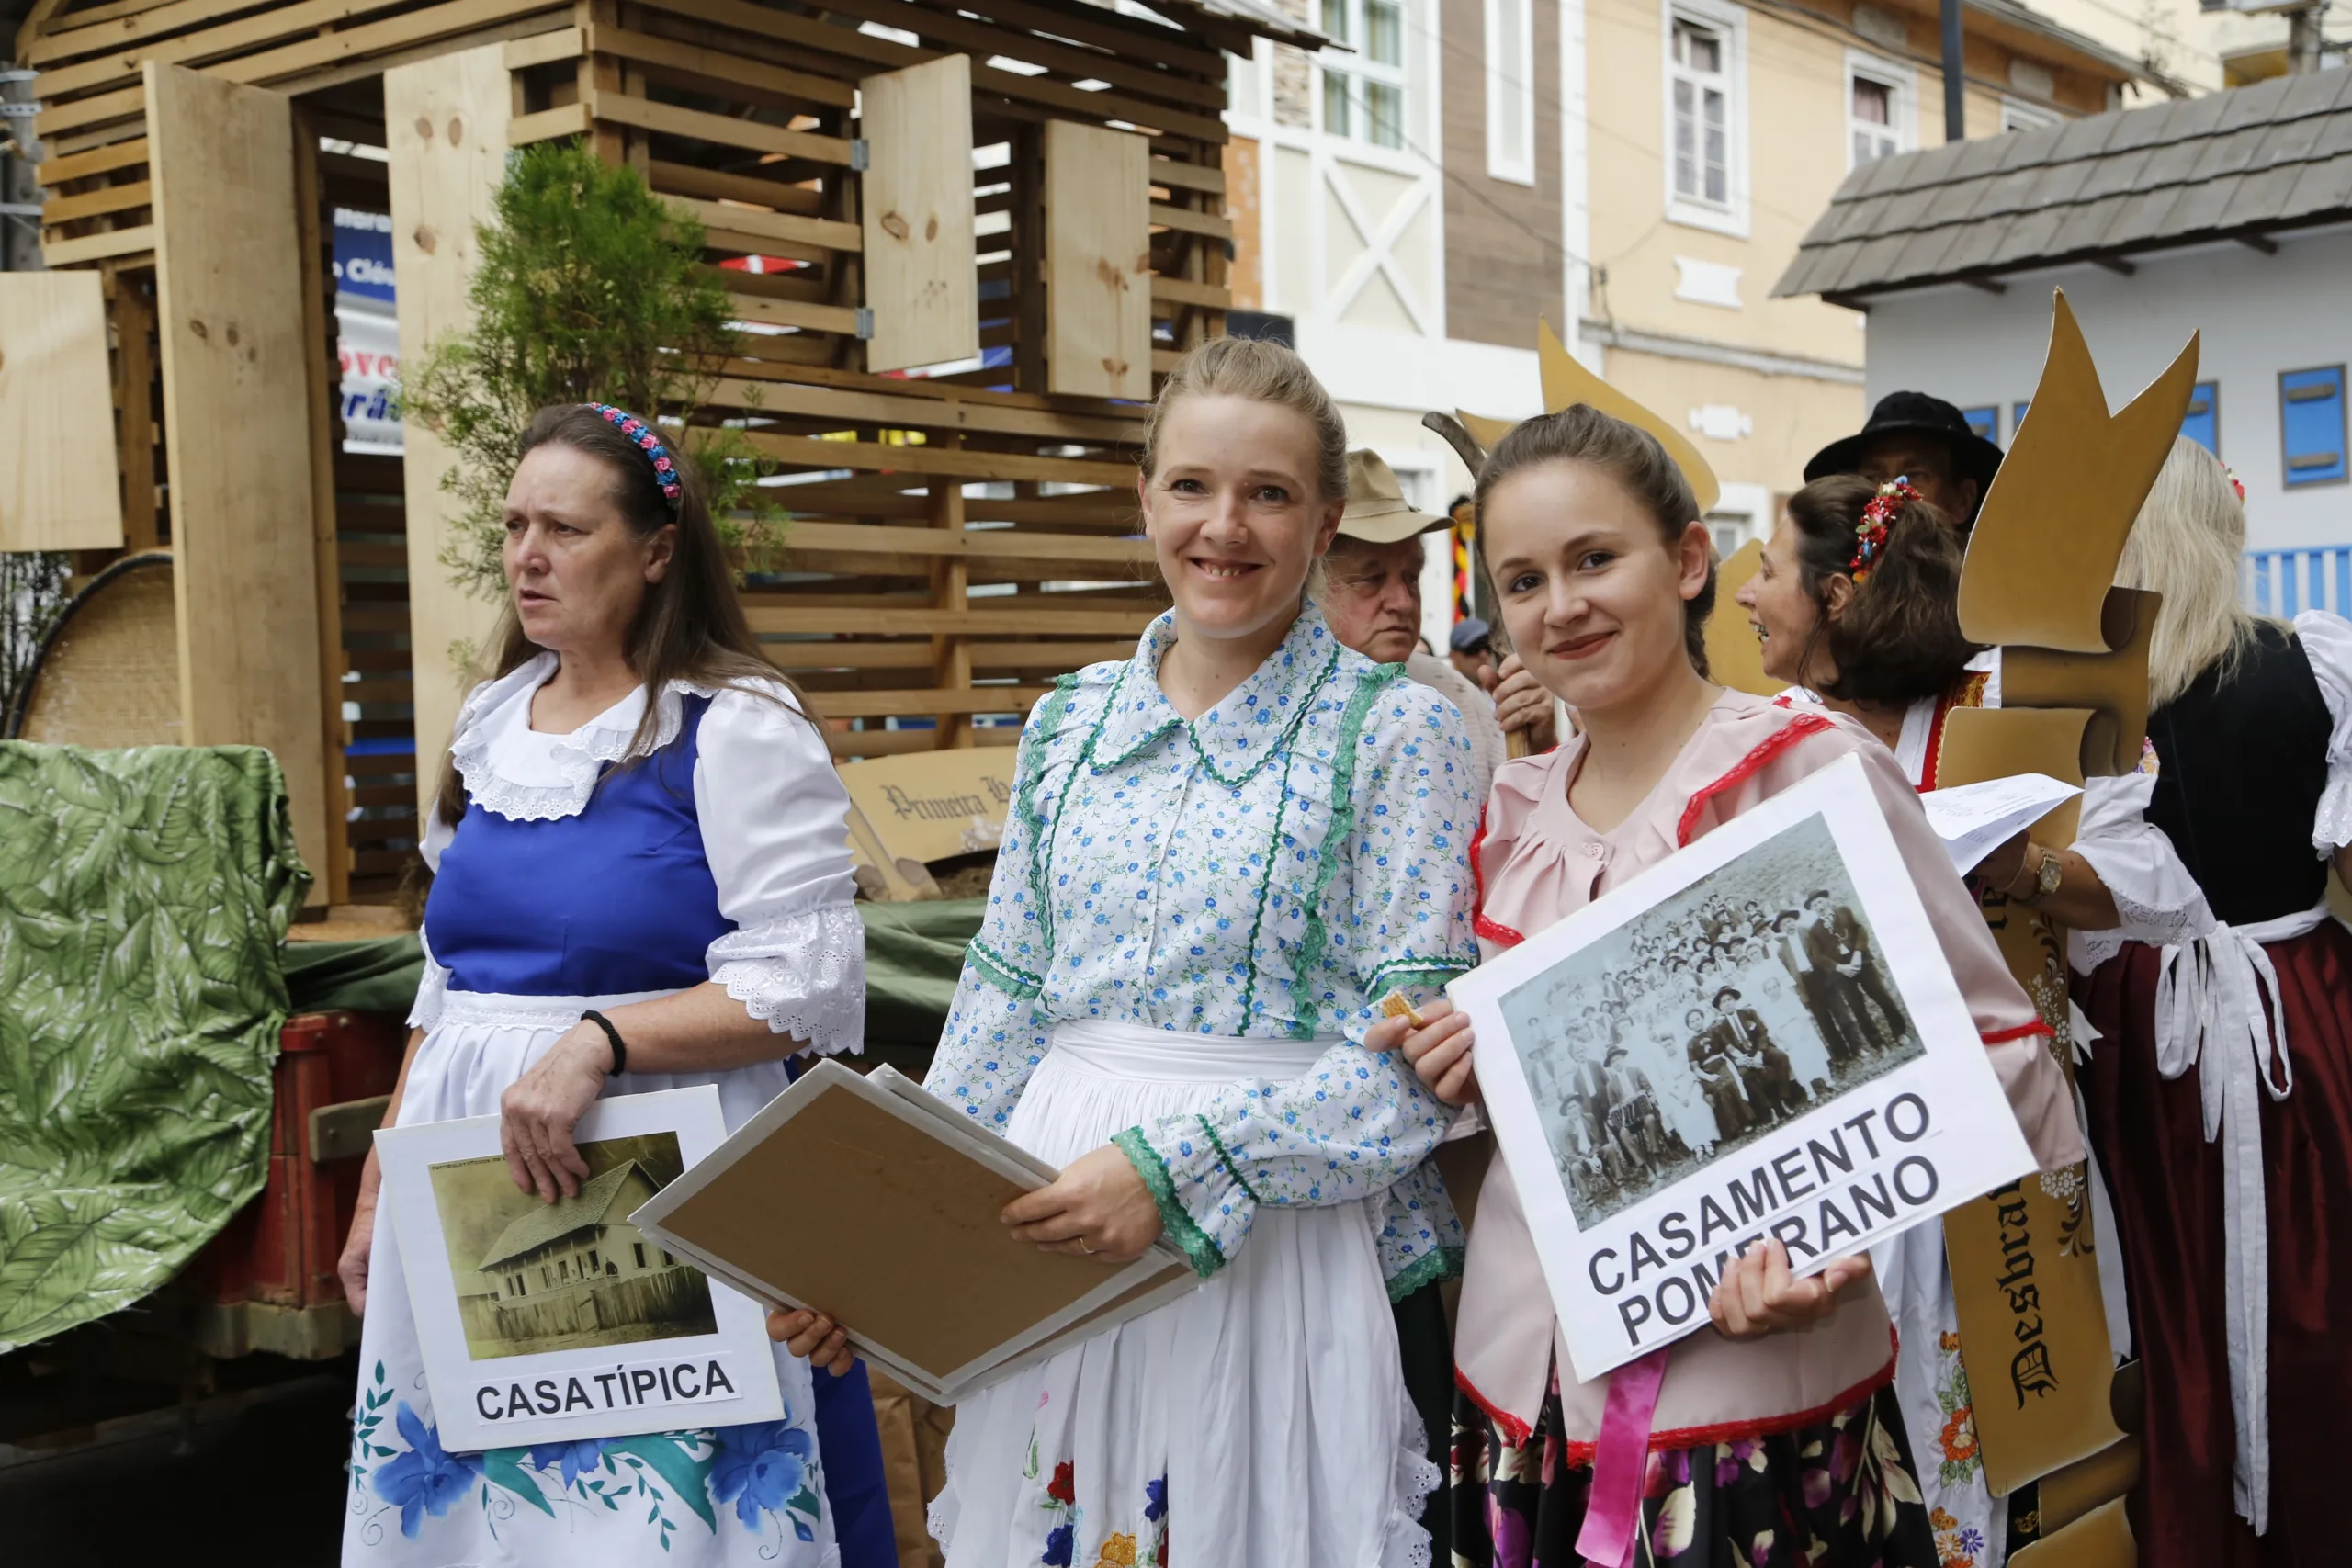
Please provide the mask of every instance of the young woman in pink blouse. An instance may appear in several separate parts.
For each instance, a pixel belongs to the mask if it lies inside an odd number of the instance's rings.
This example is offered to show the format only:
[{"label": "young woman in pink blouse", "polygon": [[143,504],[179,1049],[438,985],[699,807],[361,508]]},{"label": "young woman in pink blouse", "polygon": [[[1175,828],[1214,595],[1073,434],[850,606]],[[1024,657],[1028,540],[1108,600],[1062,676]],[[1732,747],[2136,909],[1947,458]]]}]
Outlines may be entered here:
[{"label": "young woman in pink blouse", "polygon": [[[1841,757],[1860,754],[2018,1120],[2045,1169],[2079,1160],[2083,1152],[2067,1090],[2031,1003],[2014,981],[1892,755],[1852,719],[1733,693],[1708,681],[1701,630],[1716,592],[1708,538],[1686,481],[1652,436],[1589,408],[1580,405],[1518,426],[1489,457],[1478,491],[1482,545],[1508,631],[1528,670],[1579,715],[1579,733],[1553,752],[1508,763],[1497,775],[1471,862],[1480,887],[1479,940],[1489,955],[1568,914],[1740,813]],[[1796,1280],[1778,1242],[1752,1250],[1724,1275],[1710,1303],[1713,1326],[1600,1380],[1573,1381],[1520,1200],[1499,1161],[1488,1171],[1473,1226],[1458,1323],[1454,1479],[1456,1562],[1506,1568],[1566,1562],[1756,1568],[1936,1565],[1939,1557],[1890,1385],[1895,1365],[1891,1324],[1866,1255]],[[1367,1044],[1402,1048],[1426,1084],[1453,1104],[1477,1096],[1469,1021],[1441,1004],[1376,1029]]]}]

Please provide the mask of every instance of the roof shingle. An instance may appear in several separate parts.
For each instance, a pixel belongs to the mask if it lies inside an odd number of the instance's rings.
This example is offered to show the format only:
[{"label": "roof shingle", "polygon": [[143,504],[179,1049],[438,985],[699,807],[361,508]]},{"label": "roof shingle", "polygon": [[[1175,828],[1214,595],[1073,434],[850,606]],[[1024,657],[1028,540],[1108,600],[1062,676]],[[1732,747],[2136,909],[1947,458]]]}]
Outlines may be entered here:
[{"label": "roof shingle", "polygon": [[2115,259],[2131,253],[2352,218],[2352,70],[2279,78],[2242,88],[1878,160],[1852,171],[1810,231],[1772,293],[1860,296],[1875,291],[2083,260]]}]

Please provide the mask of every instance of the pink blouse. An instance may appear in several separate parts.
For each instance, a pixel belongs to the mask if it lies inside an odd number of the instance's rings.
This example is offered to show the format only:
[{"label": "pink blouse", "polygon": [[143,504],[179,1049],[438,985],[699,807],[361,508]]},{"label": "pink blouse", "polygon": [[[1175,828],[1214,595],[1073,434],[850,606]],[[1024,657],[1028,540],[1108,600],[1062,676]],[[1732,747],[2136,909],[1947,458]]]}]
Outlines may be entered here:
[{"label": "pink blouse", "polygon": [[[1577,909],[1724,822],[1845,755],[1859,754],[2018,1122],[2044,1170],[2063,1168],[2085,1157],[2066,1081],[2044,1043],[2051,1032],[2006,966],[1978,908],[1928,825],[1913,787],[1885,748],[1851,718],[1725,690],[1651,794],[1612,831],[1595,832],[1571,808],[1566,792],[1584,753],[1580,736],[1547,754],[1507,762],[1496,774],[1484,825],[1469,856],[1479,886],[1478,937],[1488,956]],[[1650,1434],[1652,1449],[1673,1450],[1781,1431],[1824,1419],[1883,1386],[1894,1376],[1893,1329],[1874,1280],[1813,1329],[1740,1343],[1704,1329],[1673,1343]],[[1570,1460],[1584,1462],[1600,1430],[1609,1378],[1575,1383],[1521,1204],[1502,1162],[1494,1160],[1481,1190],[1471,1235],[1456,1332],[1457,1382],[1510,1438],[1525,1440],[1557,1361]]]}]

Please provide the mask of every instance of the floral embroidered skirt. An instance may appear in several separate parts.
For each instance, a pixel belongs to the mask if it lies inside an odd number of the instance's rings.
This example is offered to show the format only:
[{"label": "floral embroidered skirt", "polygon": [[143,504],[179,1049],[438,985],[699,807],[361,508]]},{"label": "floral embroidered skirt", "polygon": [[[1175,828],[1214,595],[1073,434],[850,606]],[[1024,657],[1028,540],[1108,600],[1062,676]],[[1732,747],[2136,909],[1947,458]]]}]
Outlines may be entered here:
[{"label": "floral embroidered skirt", "polygon": [[[342,1554],[346,1568],[452,1568],[460,1564],[564,1564],[566,1568],[616,1568],[660,1562],[698,1568],[833,1568],[842,1562],[819,1449],[812,1376],[807,1362],[775,1349],[786,1410],[781,1422],[487,1451],[453,1453],[440,1440],[390,1217],[379,1212],[373,1243]],[[416,1055],[401,1105],[401,1125],[497,1113],[501,1095],[594,999],[469,998],[454,998]],[[631,1075],[630,1093],[699,1082],[718,1085],[728,1126],[741,1124],[787,1082],[782,1062],[708,1076]]]},{"label": "floral embroidered skirt", "polygon": [[[1686,1568],[1936,1568],[1938,1553],[1928,1509],[1920,1496],[1893,1391],[1889,1388],[1815,1425],[1764,1438],[1651,1453],[1644,1496],[1644,1525],[1634,1562]],[[1584,1562],[1573,1546],[1583,1525],[1592,1473],[1589,1461],[1568,1462],[1555,1385],[1526,1442],[1513,1445],[1466,1397],[1456,1400],[1453,1457],[1453,1562],[1477,1568],[1574,1568]]]}]

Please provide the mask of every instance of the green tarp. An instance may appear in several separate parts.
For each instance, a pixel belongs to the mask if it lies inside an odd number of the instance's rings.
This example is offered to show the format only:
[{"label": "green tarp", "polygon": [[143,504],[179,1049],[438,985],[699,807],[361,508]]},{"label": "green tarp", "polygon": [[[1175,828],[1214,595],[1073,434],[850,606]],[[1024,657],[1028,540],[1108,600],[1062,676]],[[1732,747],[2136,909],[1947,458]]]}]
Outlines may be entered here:
[{"label": "green tarp", "polygon": [[47,1337],[128,1305],[164,1283],[265,1184],[271,1122],[271,1073],[288,1002],[277,950],[309,879],[294,848],[281,773],[267,751],[251,748],[92,750],[0,741],[0,1352]]}]

